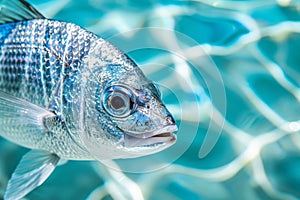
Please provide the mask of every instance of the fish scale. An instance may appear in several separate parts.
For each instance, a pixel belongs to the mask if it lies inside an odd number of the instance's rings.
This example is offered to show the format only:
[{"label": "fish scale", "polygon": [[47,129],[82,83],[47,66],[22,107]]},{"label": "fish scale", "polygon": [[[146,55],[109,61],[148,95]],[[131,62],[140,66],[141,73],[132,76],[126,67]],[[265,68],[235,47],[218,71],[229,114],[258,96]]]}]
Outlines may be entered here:
[{"label": "fish scale", "polygon": [[37,19],[33,20],[1,25],[0,30],[1,40],[3,40],[0,51],[0,89],[8,93],[25,99],[35,104],[45,107],[50,107],[51,98],[57,86],[59,81],[63,81],[69,74],[79,69],[82,65],[81,61],[87,54],[89,50],[90,44],[97,36],[87,31],[79,31],[80,27],[76,25],[52,20]]},{"label": "fish scale", "polygon": [[[0,49],[0,90],[12,95],[23,99],[27,101],[57,113],[61,112],[63,88],[62,83],[83,66],[81,61],[87,54],[89,50],[90,44],[97,36],[85,30],[81,31],[79,26],[53,20],[41,19],[32,20],[0,25],[0,37],[3,42]],[[32,144],[26,146],[49,150],[68,157],[79,157],[76,154],[79,147],[74,144],[73,139],[67,131],[60,126],[58,126],[58,122],[49,120],[54,124],[54,128],[53,132],[59,133],[59,136],[54,137],[52,132],[48,132],[44,135],[40,130],[28,129],[29,133],[24,133],[23,129],[25,125],[16,123],[16,126],[6,126],[6,124],[12,124],[12,122],[5,118],[0,120],[1,130],[4,134],[9,132],[9,138],[18,138],[19,144]],[[68,96],[67,101],[73,101],[72,97],[67,89],[64,96]],[[61,147],[61,140],[66,144]],[[82,156],[87,157],[85,152],[82,152]],[[76,80],[71,79],[68,82]]]}]

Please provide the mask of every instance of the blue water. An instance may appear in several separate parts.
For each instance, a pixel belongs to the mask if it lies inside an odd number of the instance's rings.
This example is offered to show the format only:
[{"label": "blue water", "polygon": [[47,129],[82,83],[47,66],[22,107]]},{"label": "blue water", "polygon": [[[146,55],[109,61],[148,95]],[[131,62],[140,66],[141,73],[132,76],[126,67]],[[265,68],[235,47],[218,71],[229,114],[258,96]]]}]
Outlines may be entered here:
[{"label": "blue water", "polygon": [[[31,0],[30,2],[38,8],[46,17],[75,23],[97,34],[113,43],[135,60],[146,74],[160,86],[164,102],[174,115],[179,126],[177,143],[169,149],[158,154],[137,159],[124,160],[100,164],[96,162],[80,162],[70,161],[57,169],[43,185],[28,195],[26,199],[34,200],[87,199],[91,200],[106,199],[247,199],[300,199],[300,52],[300,1],[294,0],[228,0],[224,1],[210,0],[187,1],[91,0]],[[7,181],[21,157],[28,150],[0,139],[0,194],[3,194]]]}]

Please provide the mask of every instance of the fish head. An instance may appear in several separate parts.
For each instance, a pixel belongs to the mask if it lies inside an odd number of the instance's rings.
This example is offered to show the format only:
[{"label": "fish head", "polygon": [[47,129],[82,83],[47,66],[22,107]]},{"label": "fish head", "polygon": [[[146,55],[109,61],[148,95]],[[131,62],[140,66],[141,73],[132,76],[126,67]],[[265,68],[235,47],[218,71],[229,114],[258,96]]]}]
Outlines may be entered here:
[{"label": "fish head", "polygon": [[85,101],[85,114],[84,119],[85,133],[84,141],[88,150],[98,159],[132,158],[152,154],[160,151],[174,144],[176,140],[176,136],[173,132],[178,130],[174,119],[162,101],[158,87],[144,75],[140,68],[125,54],[105,40],[100,40],[97,46],[90,52],[88,64],[90,72],[86,80]]}]

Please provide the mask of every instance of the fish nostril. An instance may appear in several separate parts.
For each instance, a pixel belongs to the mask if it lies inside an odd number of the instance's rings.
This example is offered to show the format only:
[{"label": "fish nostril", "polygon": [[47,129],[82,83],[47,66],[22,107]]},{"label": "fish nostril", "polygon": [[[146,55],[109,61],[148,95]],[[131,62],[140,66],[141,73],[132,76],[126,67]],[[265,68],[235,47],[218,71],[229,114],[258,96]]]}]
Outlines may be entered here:
[{"label": "fish nostril", "polygon": [[175,122],[174,118],[170,115],[168,115],[165,119],[165,125],[174,125],[175,123]]}]

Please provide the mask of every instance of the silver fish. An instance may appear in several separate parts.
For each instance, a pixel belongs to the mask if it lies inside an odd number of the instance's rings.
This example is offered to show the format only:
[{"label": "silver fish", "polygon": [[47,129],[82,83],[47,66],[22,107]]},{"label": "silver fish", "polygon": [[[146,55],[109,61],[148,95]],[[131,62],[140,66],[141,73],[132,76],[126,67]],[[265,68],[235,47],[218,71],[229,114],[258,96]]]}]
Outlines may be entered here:
[{"label": "silver fish", "polygon": [[20,199],[45,181],[61,160],[96,160],[127,158],[132,158],[155,153],[164,149],[175,143],[177,136],[171,132],[177,131],[177,127],[173,118],[162,102],[157,87],[148,79],[131,59],[117,48],[108,42],[92,33],[74,24],[47,19],[24,0],[1,0],[0,9],[0,135],[5,138],[19,145],[32,149],[21,160],[8,183],[4,199]]}]

